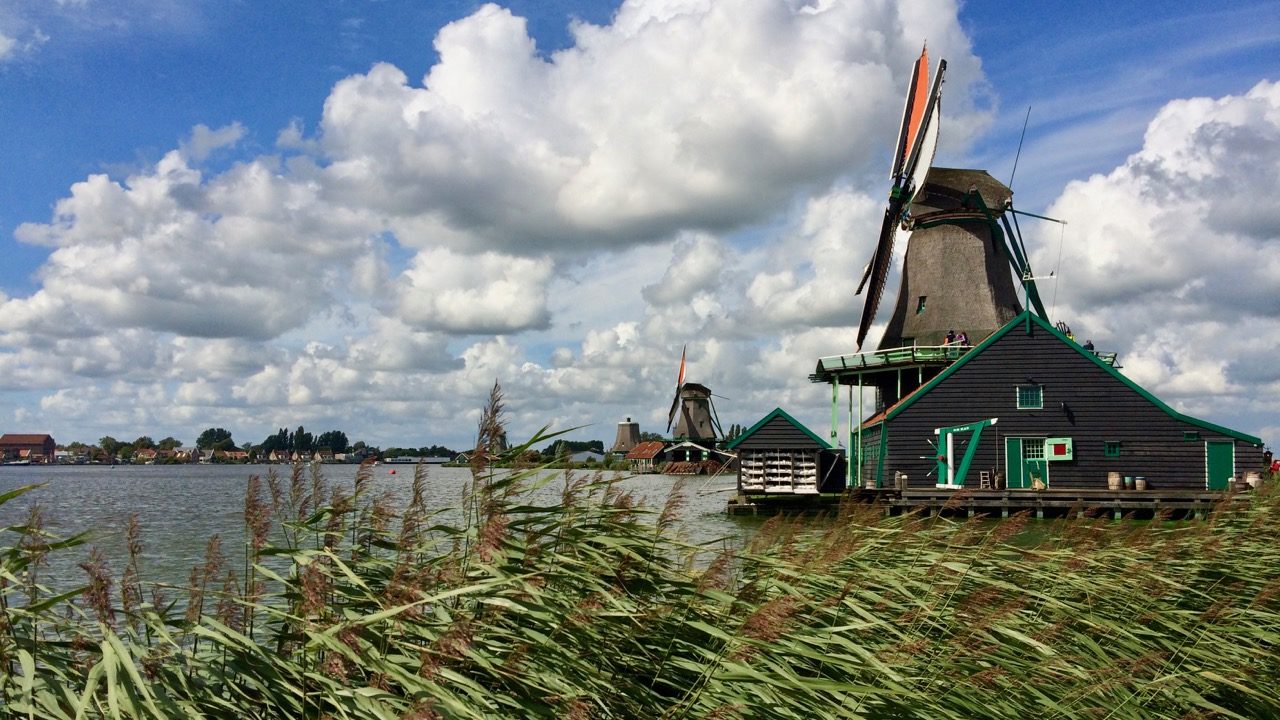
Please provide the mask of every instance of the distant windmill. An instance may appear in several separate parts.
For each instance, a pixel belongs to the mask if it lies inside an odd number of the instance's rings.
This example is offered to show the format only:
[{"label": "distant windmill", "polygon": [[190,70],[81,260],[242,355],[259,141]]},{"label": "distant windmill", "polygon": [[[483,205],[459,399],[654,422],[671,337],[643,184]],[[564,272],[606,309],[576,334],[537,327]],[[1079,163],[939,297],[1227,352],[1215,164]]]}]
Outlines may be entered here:
[{"label": "distant windmill", "polygon": [[668,433],[675,424],[674,437],[687,439],[696,442],[707,442],[714,443],[723,433],[712,400],[711,390],[705,386],[697,383],[685,382],[686,361],[684,349],[681,358],[675,393],[669,414]]},{"label": "distant windmill", "polygon": [[1009,269],[1020,279],[1029,301],[1042,317],[1046,317],[1020,235],[1010,223],[1012,191],[984,171],[931,167],[938,139],[941,91],[947,61],[941,60],[929,90],[927,48],[915,63],[891,171],[892,185],[875,251],[856,292],[867,291],[856,341],[859,351],[875,319],[892,259],[895,234],[899,225],[913,233],[908,243],[897,301],[879,348],[884,349],[915,345],[942,345],[949,331],[964,332],[974,343],[979,342],[1022,311]]}]

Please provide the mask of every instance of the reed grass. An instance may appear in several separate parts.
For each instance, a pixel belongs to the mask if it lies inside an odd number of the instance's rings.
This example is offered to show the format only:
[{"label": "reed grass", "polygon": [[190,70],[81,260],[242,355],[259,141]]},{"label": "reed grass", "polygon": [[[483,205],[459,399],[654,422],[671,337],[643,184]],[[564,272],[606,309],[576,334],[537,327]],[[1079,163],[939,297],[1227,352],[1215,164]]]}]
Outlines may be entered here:
[{"label": "reed grass", "polygon": [[[1096,520],[1063,522],[1029,545],[1025,515],[998,522],[881,516],[865,507],[848,506],[830,523],[772,519],[739,551],[685,544],[674,535],[680,492],[662,509],[642,509],[608,477],[545,473],[538,468],[496,472],[491,465],[550,437],[544,430],[524,446],[502,451],[502,396],[496,385],[479,432],[482,447],[461,520],[446,523],[428,509],[425,468],[416,470],[409,504],[396,510],[371,493],[367,467],[348,493],[297,467],[289,478],[249,482],[245,505],[246,543],[233,552],[215,538],[180,599],[164,600],[163,589],[145,586],[133,561],[116,582],[100,556],[89,555],[84,586],[61,592],[40,585],[40,567],[50,552],[72,552],[85,538],[50,538],[37,511],[22,525],[6,528],[0,550],[0,716],[70,718],[1256,718],[1280,716],[1280,529],[1280,497],[1269,484],[1250,501],[1196,522],[1141,524]],[[560,482],[557,501],[538,505],[529,487]],[[141,552],[142,535],[133,523],[128,536],[131,558]],[[34,489],[26,486],[0,497],[0,504]]]}]

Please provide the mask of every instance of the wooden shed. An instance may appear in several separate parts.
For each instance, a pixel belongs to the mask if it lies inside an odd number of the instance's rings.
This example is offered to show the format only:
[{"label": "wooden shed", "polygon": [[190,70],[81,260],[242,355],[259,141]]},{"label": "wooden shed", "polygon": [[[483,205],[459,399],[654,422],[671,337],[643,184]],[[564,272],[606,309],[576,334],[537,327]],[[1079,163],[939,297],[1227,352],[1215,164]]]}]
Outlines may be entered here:
[{"label": "wooden shed", "polygon": [[662,441],[644,441],[633,447],[631,451],[626,454],[625,458],[628,462],[632,472],[643,473],[656,473],[660,468],[660,464],[663,460],[665,445]]},{"label": "wooden shed", "polygon": [[780,408],[776,408],[728,444],[726,449],[738,453],[738,491],[742,494],[810,494],[842,492],[845,488],[846,471],[842,452],[831,448],[826,442]]},{"label": "wooden shed", "polygon": [[856,477],[868,485],[889,486],[899,474],[906,474],[908,487],[1107,488],[1114,478],[1142,478],[1151,489],[1226,490],[1232,478],[1262,467],[1263,443],[1259,438],[1182,414],[1130,380],[1106,358],[1087,350],[1033,313],[1024,312],[927,381],[862,423]]}]

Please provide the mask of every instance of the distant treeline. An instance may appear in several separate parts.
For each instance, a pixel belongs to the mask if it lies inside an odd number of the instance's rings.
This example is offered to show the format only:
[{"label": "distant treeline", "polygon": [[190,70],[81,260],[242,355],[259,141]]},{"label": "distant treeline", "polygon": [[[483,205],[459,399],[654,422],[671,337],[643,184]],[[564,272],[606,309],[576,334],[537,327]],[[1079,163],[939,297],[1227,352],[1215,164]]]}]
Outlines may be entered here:
[{"label": "distant treeline", "polygon": [[139,451],[152,449],[163,452],[156,462],[165,462],[171,452],[183,447],[193,447],[200,450],[244,452],[243,458],[251,461],[268,458],[272,453],[291,455],[297,453],[306,455],[326,450],[338,455],[353,454],[361,458],[379,459],[406,456],[455,457],[459,452],[446,447],[434,444],[417,448],[390,447],[384,450],[360,440],[352,443],[343,430],[329,430],[315,435],[300,425],[294,431],[282,427],[259,443],[238,444],[230,431],[220,427],[211,427],[201,432],[192,445],[186,445],[180,440],[171,436],[156,441],[144,434],[132,441],[122,441],[108,435],[99,439],[96,445],[75,441],[60,448],[92,461],[131,460]]}]

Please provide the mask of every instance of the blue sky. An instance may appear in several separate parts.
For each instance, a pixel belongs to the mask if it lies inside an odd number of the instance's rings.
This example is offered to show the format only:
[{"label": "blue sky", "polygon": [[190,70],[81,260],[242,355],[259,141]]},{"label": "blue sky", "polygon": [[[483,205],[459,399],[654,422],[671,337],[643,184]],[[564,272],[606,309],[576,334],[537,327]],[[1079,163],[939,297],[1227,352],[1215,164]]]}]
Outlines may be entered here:
[{"label": "blue sky", "polygon": [[860,302],[846,287],[869,255],[905,74],[920,42],[951,62],[938,163],[985,168],[1007,181],[1028,105],[1031,117],[1014,187],[1020,208],[1069,217],[1066,231],[1034,229],[1040,266],[1062,267],[1057,311],[1121,353],[1131,376],[1183,411],[1274,439],[1280,378],[1255,358],[1280,331],[1280,309],[1264,283],[1275,262],[1280,220],[1253,207],[1206,225],[1245,166],[1262,175],[1241,191],[1280,184],[1276,99],[1280,22],[1274,3],[1096,4],[1084,10],[1055,3],[943,2],[782,2],[430,2],[209,3],[196,0],[15,2],[0,5],[0,134],[0,430],[53,432],[60,441],[143,435],[191,437],[212,424],[231,428],[238,440],[260,440],[279,426],[336,427],[379,444],[467,443],[482,392],[497,378],[508,388],[516,429],[589,424],[582,437],[611,438],[613,422],[629,415],[658,430],[680,346],[690,344],[691,378],[734,389],[721,412],[746,425],[778,405],[821,428],[824,403],[804,378],[817,355],[846,352]]}]

